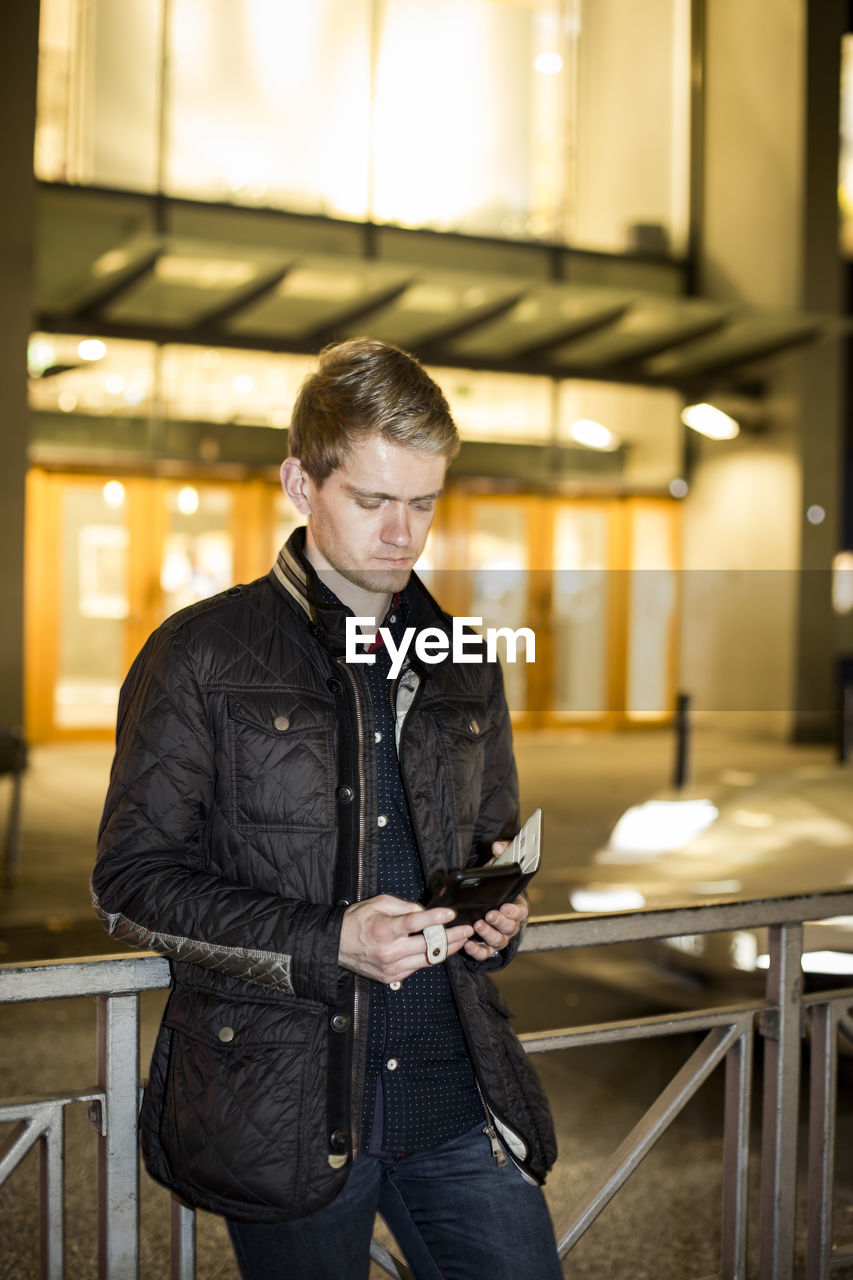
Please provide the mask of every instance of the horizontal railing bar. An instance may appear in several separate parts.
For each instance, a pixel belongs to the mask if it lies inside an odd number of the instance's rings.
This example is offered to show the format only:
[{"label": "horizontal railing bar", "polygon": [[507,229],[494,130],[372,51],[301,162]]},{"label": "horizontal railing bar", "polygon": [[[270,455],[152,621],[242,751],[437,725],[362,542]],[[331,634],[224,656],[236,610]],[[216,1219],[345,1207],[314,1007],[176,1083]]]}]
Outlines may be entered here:
[{"label": "horizontal railing bar", "polygon": [[853,913],[853,889],[810,894],[637,910],[618,913],[570,914],[530,918],[519,948],[525,953],[635,941],[811,921]]},{"label": "horizontal railing bar", "polygon": [[[802,1005],[805,1010],[817,1005],[837,1006],[837,1005],[853,1007],[853,986],[843,989],[834,989],[810,993],[802,997]],[[850,981],[853,982],[853,974]]]},{"label": "horizontal railing bar", "polygon": [[111,955],[59,960],[39,961],[19,966],[8,964],[0,965],[0,1003],[20,1003],[57,998],[67,998],[111,994],[134,994],[140,991],[164,989],[170,985],[169,961],[152,952],[134,952],[127,955]]},{"label": "horizontal railing bar", "polygon": [[518,1036],[528,1053],[546,1052],[554,1049],[588,1043],[609,1043],[674,1035],[707,1030],[719,1025],[738,1027],[742,1033],[755,1016],[771,1007],[763,1002],[759,1005],[749,1004],[721,1007],[696,1013],[688,1011],[681,1013],[650,1016],[633,1020],[591,1024],[545,1032],[525,1032]]},{"label": "horizontal railing bar", "polygon": [[834,1252],[831,1262],[831,1271],[835,1271],[847,1266],[853,1261],[853,1247],[848,1247]]}]

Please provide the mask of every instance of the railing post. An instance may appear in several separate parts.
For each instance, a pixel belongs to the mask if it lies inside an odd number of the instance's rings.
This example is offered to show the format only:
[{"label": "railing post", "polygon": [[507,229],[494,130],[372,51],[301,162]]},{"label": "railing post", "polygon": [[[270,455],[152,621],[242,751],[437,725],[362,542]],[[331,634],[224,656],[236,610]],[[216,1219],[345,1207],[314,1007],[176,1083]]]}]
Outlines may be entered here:
[{"label": "railing post", "polygon": [[139,1221],[138,1190],[139,1179],[137,1141],[139,1046],[138,995],[98,996],[98,1078],[105,1097],[99,1146],[98,1177],[99,1203],[99,1280],[137,1280]]},{"label": "railing post", "polygon": [[813,1005],[811,1012],[811,1041],[809,1130],[808,1215],[806,1266],[807,1280],[829,1280],[832,1269],[832,1237],[837,1085],[838,1072],[837,1057],[838,1012],[831,1002]]},{"label": "railing post", "polygon": [[196,1221],[194,1210],[173,1195],[171,1199],[171,1233],[170,1280],[195,1280],[196,1271],[195,1264]]},{"label": "railing post", "polygon": [[801,1058],[802,964],[803,924],[772,925],[769,930],[769,970],[767,984],[767,999],[772,1006],[761,1019],[765,1053],[760,1222],[760,1280],[790,1280],[793,1274],[795,1231],[797,1138]]},{"label": "railing post", "polygon": [[753,1023],[726,1056],[723,1171],[722,1193],[721,1274],[724,1280],[745,1280],[746,1272],[748,1217],[748,1178],[751,1089],[753,1076]]}]

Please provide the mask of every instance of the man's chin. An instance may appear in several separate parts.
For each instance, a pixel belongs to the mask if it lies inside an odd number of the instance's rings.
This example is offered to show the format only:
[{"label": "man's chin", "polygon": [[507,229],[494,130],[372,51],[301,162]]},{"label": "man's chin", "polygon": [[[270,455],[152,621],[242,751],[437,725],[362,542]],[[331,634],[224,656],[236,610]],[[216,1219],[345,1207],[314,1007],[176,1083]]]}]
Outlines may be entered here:
[{"label": "man's chin", "polygon": [[356,585],[367,591],[379,594],[395,593],[403,590],[408,583],[413,569],[409,564],[399,569],[367,569],[356,572],[347,571],[344,575]]}]

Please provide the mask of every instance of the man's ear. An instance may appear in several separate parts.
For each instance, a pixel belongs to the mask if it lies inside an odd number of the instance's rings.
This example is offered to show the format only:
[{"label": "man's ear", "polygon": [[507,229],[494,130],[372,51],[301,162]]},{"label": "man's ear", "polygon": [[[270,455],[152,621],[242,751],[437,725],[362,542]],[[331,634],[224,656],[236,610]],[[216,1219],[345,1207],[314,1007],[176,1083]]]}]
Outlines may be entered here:
[{"label": "man's ear", "polygon": [[306,490],[306,485],[310,487],[310,479],[303,470],[299,460],[289,456],[282,464],[280,470],[282,489],[299,513],[306,516],[311,515],[311,509]]}]

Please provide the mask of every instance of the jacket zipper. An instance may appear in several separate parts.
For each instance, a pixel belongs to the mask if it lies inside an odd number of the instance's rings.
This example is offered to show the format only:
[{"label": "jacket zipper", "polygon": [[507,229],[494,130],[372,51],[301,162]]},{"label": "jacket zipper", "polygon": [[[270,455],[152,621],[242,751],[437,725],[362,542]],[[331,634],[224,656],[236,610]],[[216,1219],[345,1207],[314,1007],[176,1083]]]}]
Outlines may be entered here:
[{"label": "jacket zipper", "polygon": [[[364,743],[364,730],[362,710],[357,682],[353,674],[343,659],[338,658],[337,662],[345,672],[353,690],[358,741],[359,824],[358,831],[356,901],[361,900],[363,890],[364,870],[365,798]],[[360,1020],[361,990],[362,979],[355,974],[353,997],[353,1052],[351,1056],[351,1107],[355,1092],[355,1075],[356,1047]],[[358,1156],[360,1125],[351,1109],[351,1146],[353,1161]]]}]

